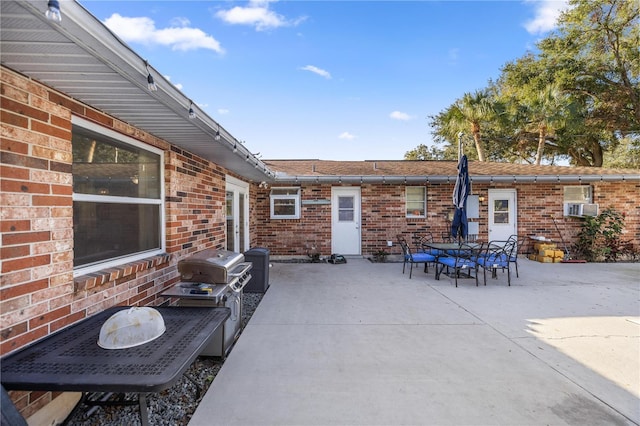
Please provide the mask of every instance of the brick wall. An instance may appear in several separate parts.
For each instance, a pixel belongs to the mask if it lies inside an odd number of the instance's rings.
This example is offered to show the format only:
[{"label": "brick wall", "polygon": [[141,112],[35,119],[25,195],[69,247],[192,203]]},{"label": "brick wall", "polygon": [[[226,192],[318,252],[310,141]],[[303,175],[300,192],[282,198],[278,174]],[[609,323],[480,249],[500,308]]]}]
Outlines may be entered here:
[{"label": "brick wall", "polygon": [[[427,187],[427,218],[406,218],[405,213],[404,185],[380,184],[361,184],[361,207],[362,255],[369,256],[381,249],[393,254],[400,254],[400,250],[395,243],[397,234],[403,234],[410,239],[413,234],[430,231],[437,240],[444,233],[450,233],[450,224],[447,220],[447,214],[453,211],[452,199],[453,183],[429,183]],[[488,233],[488,189],[517,189],[518,235],[541,235],[556,241],[563,239],[570,249],[584,219],[563,216],[563,187],[567,185],[577,185],[581,182],[569,183],[547,183],[485,184],[473,183],[473,193],[485,198],[480,204],[479,226],[479,236],[485,240]],[[312,240],[324,256],[331,254],[331,205],[302,205],[300,220],[271,220],[269,209],[269,190],[257,188],[254,202],[256,224],[254,228],[252,244],[269,248],[272,256],[305,256],[305,244]],[[624,238],[640,244],[640,184],[636,182],[592,182],[595,203],[600,204],[600,210],[611,206],[625,215]],[[331,184],[302,184],[302,200],[331,199]],[[394,247],[388,249],[386,241],[394,241]]]},{"label": "brick wall", "polygon": [[[157,294],[178,280],[176,266],[180,258],[206,248],[223,248],[225,243],[225,169],[195,156],[8,69],[0,67],[1,121],[0,164],[0,354],[5,354],[96,312],[115,305],[156,305],[162,302]],[[165,151],[166,254],[81,277],[73,278],[73,237],[71,131],[71,114],[87,119]],[[436,236],[449,231],[445,216],[451,209],[452,184],[432,184],[427,185],[428,211],[425,219],[405,219],[403,185],[362,185],[362,253],[367,255],[382,249],[399,233],[408,234],[428,230]],[[252,185],[250,191],[250,245],[269,247],[272,255],[305,256],[310,245],[315,245],[324,256],[331,253],[331,204],[303,204],[301,220],[270,220],[269,215],[269,190]],[[543,234],[557,240],[552,218],[556,218],[564,238],[570,241],[578,228],[580,219],[562,217],[562,184],[518,184],[519,234]],[[627,182],[599,182],[594,184],[594,199],[602,208],[612,206],[626,214],[626,237],[640,241],[640,184]],[[12,398],[26,418],[58,394],[47,392],[11,392]],[[331,199],[331,184],[306,184],[302,186],[302,200]],[[489,185],[474,184],[474,193],[486,196]],[[487,233],[486,220],[480,222],[480,233]],[[483,202],[480,215],[486,219],[487,207]],[[495,188],[510,186],[491,185]]]},{"label": "brick wall", "polygon": [[[180,258],[206,248],[223,248],[225,241],[225,197],[224,182],[226,170],[100,112],[2,66],[0,77],[1,112],[0,173],[0,199],[2,207],[0,219],[0,354],[4,355],[48,334],[114,305],[158,305],[164,301],[157,294],[178,280],[176,265]],[[95,122],[165,151],[166,241],[166,254],[79,277],[73,278],[73,236],[71,122],[72,114]],[[43,392],[9,392],[24,417],[28,417],[52,400],[59,393]]]}]

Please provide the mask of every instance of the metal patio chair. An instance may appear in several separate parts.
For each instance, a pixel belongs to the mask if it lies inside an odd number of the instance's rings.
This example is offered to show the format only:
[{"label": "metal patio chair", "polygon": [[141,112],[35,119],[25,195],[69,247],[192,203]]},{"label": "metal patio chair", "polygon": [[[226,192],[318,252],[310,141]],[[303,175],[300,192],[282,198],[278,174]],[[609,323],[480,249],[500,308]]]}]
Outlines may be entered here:
[{"label": "metal patio chair", "polygon": [[512,252],[509,256],[509,261],[515,264],[516,277],[519,277],[518,266],[518,254],[526,254],[524,251],[525,246],[528,241],[528,237],[519,237],[514,234],[509,237],[508,242],[513,242],[516,246],[511,248],[513,248]]},{"label": "metal patio chair", "polygon": [[[436,279],[439,279],[440,275],[446,266],[448,275],[452,269],[453,271],[456,288],[458,285],[458,279],[465,271],[467,277],[471,278],[471,271],[474,271],[476,286],[478,286],[478,278],[477,274],[478,270],[478,265],[472,257],[473,253],[479,250],[481,251],[483,246],[479,249],[473,247],[462,242],[457,249],[447,251],[448,256],[440,256],[437,258],[436,271]],[[438,264],[441,264],[440,269],[438,269]]]},{"label": "metal patio chair", "polygon": [[507,270],[508,285],[510,286],[510,272],[511,256],[517,245],[515,241],[511,240],[507,241],[492,241],[484,247],[481,253],[477,256],[476,261],[477,265],[483,269],[484,284],[486,285],[486,274],[487,270],[491,271],[492,278],[497,279],[497,269]]},{"label": "metal patio chair", "polygon": [[429,230],[420,234],[415,232],[413,238],[415,248],[415,252],[418,253],[423,252],[431,254],[435,256],[441,255],[440,251],[426,247],[426,244],[434,242],[433,234]]},{"label": "metal patio chair", "polygon": [[424,272],[428,274],[428,264],[435,262],[436,256],[429,253],[423,252],[412,253],[411,249],[404,236],[398,234],[397,238],[398,242],[402,249],[403,253],[403,275],[405,272],[405,268],[408,262],[410,266],[410,279],[412,276],[412,270],[414,264],[424,263]]}]

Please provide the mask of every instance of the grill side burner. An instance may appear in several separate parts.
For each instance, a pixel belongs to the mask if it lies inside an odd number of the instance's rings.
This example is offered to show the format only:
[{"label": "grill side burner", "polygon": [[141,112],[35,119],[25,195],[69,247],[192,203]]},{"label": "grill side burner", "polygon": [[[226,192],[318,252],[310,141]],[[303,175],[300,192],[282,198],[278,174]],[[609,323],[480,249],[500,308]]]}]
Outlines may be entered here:
[{"label": "grill side burner", "polygon": [[178,297],[178,306],[198,306],[227,307],[231,309],[231,315],[222,327],[218,329],[212,341],[201,354],[207,356],[218,356],[224,358],[231,348],[242,330],[242,306],[243,288],[251,279],[250,271],[252,267],[252,262],[244,262],[244,254],[224,250],[207,249],[179,261],[178,268],[181,277],[181,281],[161,294],[165,297]]}]

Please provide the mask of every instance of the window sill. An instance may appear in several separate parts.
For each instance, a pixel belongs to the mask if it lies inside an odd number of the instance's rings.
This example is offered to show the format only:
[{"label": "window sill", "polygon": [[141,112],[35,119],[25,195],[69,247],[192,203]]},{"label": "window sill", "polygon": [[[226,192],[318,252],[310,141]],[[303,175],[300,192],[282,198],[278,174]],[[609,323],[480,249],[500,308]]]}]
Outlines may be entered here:
[{"label": "window sill", "polygon": [[108,282],[115,281],[139,272],[150,269],[169,262],[171,257],[169,254],[162,254],[144,259],[109,268],[84,275],[79,276],[74,278],[74,293],[91,289],[102,285]]}]

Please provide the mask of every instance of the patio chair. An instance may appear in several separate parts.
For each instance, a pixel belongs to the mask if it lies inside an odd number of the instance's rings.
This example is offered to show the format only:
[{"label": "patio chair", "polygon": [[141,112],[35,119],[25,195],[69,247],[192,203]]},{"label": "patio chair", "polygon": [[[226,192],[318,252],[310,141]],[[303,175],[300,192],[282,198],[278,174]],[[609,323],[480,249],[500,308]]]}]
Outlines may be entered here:
[{"label": "patio chair", "polygon": [[447,243],[455,242],[450,232],[445,232],[441,233],[441,241]]},{"label": "patio chair", "polygon": [[511,253],[515,250],[516,244],[512,239],[507,241],[492,241],[484,247],[481,253],[477,256],[476,261],[477,265],[483,269],[484,284],[486,285],[486,274],[487,270],[491,271],[492,278],[497,279],[497,269],[507,270],[508,285],[510,286],[510,275]]},{"label": "patio chair", "polygon": [[432,239],[431,233],[427,231],[428,232],[414,232],[412,235],[412,242],[416,253],[421,252],[425,251],[424,250],[422,246],[422,241],[426,239],[427,240]]},{"label": "patio chair", "polygon": [[516,277],[519,277],[518,266],[518,254],[525,254],[524,249],[528,239],[527,237],[519,237],[514,234],[509,237],[508,242],[512,242],[514,245],[514,247],[509,247],[513,249],[509,256],[509,261],[515,264]]},{"label": "patio chair", "polygon": [[415,252],[418,253],[423,252],[431,254],[435,256],[441,255],[440,251],[426,247],[426,244],[434,242],[433,234],[429,231],[425,231],[420,235],[419,233],[415,233],[413,238],[414,240]]},{"label": "patio chair", "polygon": [[[476,250],[467,244],[461,243],[457,249],[448,251],[449,256],[441,256],[436,259],[436,279],[439,279],[440,275],[446,266],[448,274],[452,269],[453,271],[456,288],[458,285],[458,279],[461,273],[465,271],[467,272],[467,277],[471,278],[471,271],[474,271],[476,286],[478,286],[478,275],[477,277],[478,265],[476,262],[471,256]],[[442,265],[438,271],[438,264]],[[480,250],[482,250],[482,244]]]},{"label": "patio chair", "polygon": [[402,249],[403,253],[403,275],[405,272],[405,268],[408,262],[410,266],[410,279],[412,275],[413,264],[425,263],[424,272],[428,274],[428,263],[435,262],[436,256],[428,253],[422,252],[416,253],[412,253],[409,245],[404,237],[398,234],[397,238],[398,242]]}]

